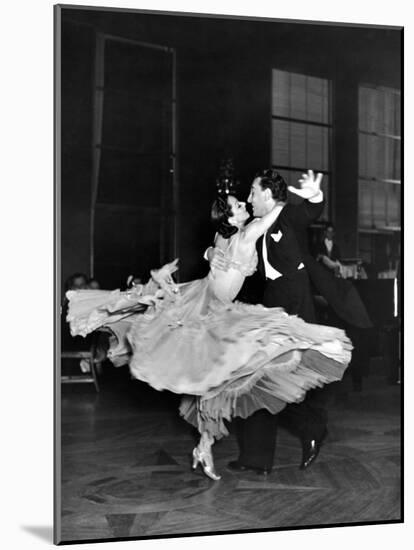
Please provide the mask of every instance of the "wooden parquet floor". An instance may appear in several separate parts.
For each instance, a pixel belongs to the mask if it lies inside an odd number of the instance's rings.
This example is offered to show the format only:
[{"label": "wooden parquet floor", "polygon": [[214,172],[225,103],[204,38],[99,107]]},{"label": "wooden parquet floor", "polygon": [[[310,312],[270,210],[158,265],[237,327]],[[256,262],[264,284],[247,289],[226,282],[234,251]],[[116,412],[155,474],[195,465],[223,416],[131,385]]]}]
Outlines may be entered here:
[{"label": "wooden parquet floor", "polygon": [[329,406],[329,434],[316,462],[305,472],[298,470],[301,453],[300,441],[281,427],[278,433],[277,456],[272,474],[264,479],[252,472],[236,473],[226,469],[227,461],[237,458],[237,444],[233,434],[214,445],[216,468],[223,476],[219,482],[208,480],[199,469],[194,473],[190,467],[190,453],[195,441],[195,432],[177,416],[177,398],[170,394],[156,393],[137,382],[131,382],[125,373],[102,383],[99,395],[84,386],[78,391],[64,391],[62,399],[62,421],[61,542],[86,540],[268,529],[288,527],[353,523],[401,519],[400,412],[400,387],[387,385],[381,377],[367,377],[362,392],[352,392],[345,381],[335,388]]}]

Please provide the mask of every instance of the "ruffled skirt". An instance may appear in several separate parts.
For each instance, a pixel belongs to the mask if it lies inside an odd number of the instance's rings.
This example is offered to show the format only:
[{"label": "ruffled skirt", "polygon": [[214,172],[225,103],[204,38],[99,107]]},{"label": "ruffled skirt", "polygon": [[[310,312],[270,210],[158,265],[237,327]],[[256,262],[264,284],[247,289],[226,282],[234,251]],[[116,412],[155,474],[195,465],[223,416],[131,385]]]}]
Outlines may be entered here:
[{"label": "ruffled skirt", "polygon": [[351,343],[343,331],[336,328],[306,323],[298,317],[289,315],[281,308],[267,308],[261,305],[251,305],[238,302],[223,302],[217,299],[212,291],[209,277],[179,285],[179,291],[174,299],[159,300],[144,311],[138,307],[138,298],[129,297],[130,307],[125,306],[126,297],[119,293],[99,294],[99,307],[92,311],[91,295],[80,300],[73,296],[69,319],[72,328],[82,327],[83,333],[100,324],[107,326],[119,337],[118,344],[124,352],[129,346],[132,353],[129,365],[133,376],[159,390],[167,390],[184,395],[179,412],[186,421],[218,438],[228,433],[223,422],[235,416],[247,417],[263,407],[273,413],[280,412],[287,404],[303,400],[307,391],[341,379],[351,359]]},{"label": "ruffled skirt", "polygon": [[182,285],[176,302],[165,307],[162,312],[151,309],[138,316],[127,336],[133,351],[130,367],[133,376],[148,383],[154,388],[188,395],[182,399],[180,414],[201,431],[206,430],[216,437],[228,434],[223,421],[236,416],[247,417],[263,407],[273,413],[280,412],[287,404],[303,400],[307,391],[341,379],[351,358],[351,344],[342,329],[306,323],[298,317],[289,315],[281,308],[266,308],[261,305],[251,305],[238,302],[219,302],[212,293],[209,279],[205,278]]}]

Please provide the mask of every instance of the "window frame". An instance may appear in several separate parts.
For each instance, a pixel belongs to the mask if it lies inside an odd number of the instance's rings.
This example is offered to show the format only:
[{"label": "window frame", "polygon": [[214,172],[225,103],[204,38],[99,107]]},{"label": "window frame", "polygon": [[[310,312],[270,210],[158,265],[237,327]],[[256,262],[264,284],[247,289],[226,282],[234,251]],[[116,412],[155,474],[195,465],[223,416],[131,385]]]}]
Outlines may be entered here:
[{"label": "window frame", "polygon": [[[321,222],[332,221],[333,209],[333,184],[332,180],[333,172],[333,137],[334,133],[333,122],[333,88],[331,79],[323,77],[319,75],[299,73],[299,72],[272,67],[271,72],[271,81],[270,85],[271,89],[270,122],[270,163],[272,167],[280,171],[305,173],[308,169],[313,169],[328,177],[327,198],[327,202],[324,212],[319,220]],[[276,164],[273,156],[274,146],[274,136],[273,129],[275,120],[279,120],[294,124],[295,123],[322,128],[328,129],[328,138],[327,169],[320,169],[308,166],[304,167],[289,165]],[[275,71],[287,73],[289,76],[293,74],[302,76],[306,78],[305,96],[306,108],[308,104],[307,78],[317,78],[326,82],[327,88],[327,122],[322,122],[304,119],[299,117],[278,115],[274,114],[275,108],[274,102],[275,82]],[[291,156],[291,149],[289,143],[289,161]],[[289,112],[291,108],[291,103],[289,99]]]}]

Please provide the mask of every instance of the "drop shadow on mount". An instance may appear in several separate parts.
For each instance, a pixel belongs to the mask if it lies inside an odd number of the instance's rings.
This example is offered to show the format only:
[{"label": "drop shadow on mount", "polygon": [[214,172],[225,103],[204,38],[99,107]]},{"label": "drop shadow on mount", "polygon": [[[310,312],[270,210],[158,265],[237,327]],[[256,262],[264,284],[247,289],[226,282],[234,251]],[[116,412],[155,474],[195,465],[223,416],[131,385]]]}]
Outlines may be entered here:
[{"label": "drop shadow on mount", "polygon": [[53,542],[53,526],[29,526],[25,525],[20,527],[21,529],[35,536],[40,539],[52,544]]}]

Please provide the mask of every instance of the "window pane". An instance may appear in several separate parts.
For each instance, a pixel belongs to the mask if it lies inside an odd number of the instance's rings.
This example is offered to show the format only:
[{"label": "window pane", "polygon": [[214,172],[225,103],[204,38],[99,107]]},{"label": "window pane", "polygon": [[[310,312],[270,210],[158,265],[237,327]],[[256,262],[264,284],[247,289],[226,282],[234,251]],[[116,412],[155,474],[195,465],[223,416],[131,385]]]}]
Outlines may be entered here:
[{"label": "window pane", "polygon": [[384,106],[385,110],[384,115],[384,133],[392,135],[396,135],[396,121],[395,117],[396,113],[396,94],[388,92],[385,92],[384,95],[385,104]]},{"label": "window pane", "polygon": [[367,151],[368,143],[367,145],[368,138],[367,140],[367,135],[363,134],[359,134],[359,177],[368,177],[367,157],[368,159]]},{"label": "window pane", "polygon": [[298,181],[301,177],[302,176],[302,172],[298,171],[288,170],[278,170],[279,172],[285,180],[288,186],[300,187]]},{"label": "window pane", "polygon": [[325,79],[324,81],[323,79],[323,117],[322,122],[327,124],[331,124],[330,116],[329,103],[330,96],[329,95],[329,81]]},{"label": "window pane", "polygon": [[400,180],[401,175],[400,172],[401,145],[401,142],[398,140],[388,138],[384,138],[384,161],[385,165],[384,168],[384,178],[389,179],[396,180]]},{"label": "window pane", "polygon": [[373,209],[374,223],[375,227],[383,227],[387,225],[386,214],[386,188],[390,185],[385,183],[377,182],[372,184],[373,188]]},{"label": "window pane", "polygon": [[395,134],[399,136],[401,136],[401,101],[400,94],[396,92],[395,97],[394,113],[395,121]]},{"label": "window pane", "polygon": [[372,227],[372,183],[361,180],[359,182],[359,204],[358,208],[359,212],[359,223],[360,227]]},{"label": "window pane", "polygon": [[394,184],[390,184],[388,188],[388,224],[392,226],[401,226],[400,206],[401,204],[400,200],[400,196],[401,186]]},{"label": "window pane", "polygon": [[380,136],[374,136],[361,134],[359,137],[359,172],[361,176],[372,178],[400,180],[401,141]]},{"label": "window pane", "polygon": [[272,125],[273,130],[272,143],[272,163],[277,165],[297,167],[305,170],[310,168],[316,171],[329,171],[329,152],[328,148],[329,138],[329,128],[279,120],[275,119]]},{"label": "window pane", "polygon": [[307,156],[306,151],[306,125],[298,123],[290,123],[290,140],[291,162],[291,166],[296,167],[306,167]]},{"label": "window pane", "polygon": [[378,132],[381,126],[382,113],[380,105],[380,96],[379,91],[375,89],[367,88],[367,131],[372,132]]},{"label": "window pane", "polygon": [[328,147],[329,139],[329,129],[322,127],[291,122],[275,119],[272,125],[273,132],[272,139],[272,163],[277,165],[297,167],[305,169],[310,168],[314,170],[324,171],[328,171],[329,165]]},{"label": "window pane", "polygon": [[307,118],[306,103],[306,79],[305,75],[302,75],[293,73],[289,76],[291,76],[291,88],[290,92],[291,104],[291,117],[305,120]]},{"label": "window pane", "polygon": [[397,90],[387,89],[377,89],[366,87],[360,87],[359,92],[359,130],[364,131],[397,136],[401,136],[400,113],[400,95]]},{"label": "window pane", "polygon": [[385,93],[381,90],[377,90],[376,93],[377,94],[376,101],[376,111],[372,113],[372,119],[376,118],[376,124],[375,131],[381,134],[385,134]]},{"label": "window pane", "polygon": [[289,117],[327,124],[329,123],[328,109],[329,111],[328,100],[329,89],[328,80],[274,69],[272,73],[273,82],[272,87],[272,113],[274,116]]},{"label": "window pane", "polygon": [[273,70],[272,100],[272,114],[276,116],[289,117],[290,113],[289,105],[290,91],[290,77],[287,71]]},{"label": "window pane", "polygon": [[286,166],[290,166],[289,149],[289,143],[290,123],[286,121],[278,120],[277,119],[272,121],[272,164]]},{"label": "window pane", "polygon": [[314,170],[328,170],[328,129],[324,127],[312,126],[307,126],[307,161],[305,165],[306,168],[310,168]]},{"label": "window pane", "polygon": [[383,149],[383,140],[376,136],[367,135],[365,136],[366,144],[366,171],[365,176],[371,178],[379,177],[383,177],[384,165],[385,162],[383,154],[381,154],[381,149]]},{"label": "window pane", "polygon": [[317,122],[328,124],[328,84],[327,80],[313,77],[307,77],[307,120]]}]

